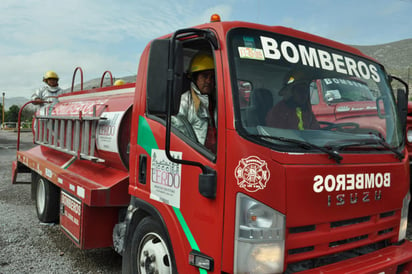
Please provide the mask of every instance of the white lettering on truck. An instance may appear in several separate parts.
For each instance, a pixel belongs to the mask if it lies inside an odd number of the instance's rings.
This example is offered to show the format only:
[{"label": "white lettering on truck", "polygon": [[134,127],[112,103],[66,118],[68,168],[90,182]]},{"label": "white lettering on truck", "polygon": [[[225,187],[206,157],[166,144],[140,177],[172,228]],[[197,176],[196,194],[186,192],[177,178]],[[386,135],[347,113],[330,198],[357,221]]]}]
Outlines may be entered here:
[{"label": "white lettering on truck", "polygon": [[[371,200],[378,201],[382,199],[382,188],[387,188],[391,186],[391,174],[388,172],[384,173],[367,173],[328,175],[324,176],[320,175],[315,175],[313,178],[313,192],[318,193],[327,192],[327,204],[329,207],[333,205],[340,206],[347,204],[355,205],[359,202],[367,203],[371,201]],[[345,193],[342,191],[350,191],[350,193]]]},{"label": "white lettering on truck", "polygon": [[315,175],[313,179],[313,191],[316,193],[320,193],[324,191],[328,192],[332,192],[350,190],[361,190],[377,188],[377,189],[391,186],[391,177],[389,171],[385,173],[368,173],[348,174],[328,175],[324,176],[320,175]]},{"label": "white lettering on truck", "polygon": [[336,53],[331,53],[327,51],[299,44],[296,45],[289,41],[282,41],[279,46],[278,41],[273,38],[261,36],[260,37],[263,49],[264,57],[269,59],[278,60],[282,58],[288,62],[293,64],[300,63],[305,66],[315,67],[321,69],[331,71],[336,71],[336,72],[368,80],[371,79],[377,82],[381,81],[379,74],[377,72],[378,70],[376,66],[372,64],[368,64],[361,60],[358,61],[350,57],[341,55]]},{"label": "white lettering on truck", "polygon": [[70,198],[65,195],[62,195],[62,204],[66,206],[68,208],[74,213],[79,216],[81,215],[81,206],[79,202],[75,201],[74,201]]}]

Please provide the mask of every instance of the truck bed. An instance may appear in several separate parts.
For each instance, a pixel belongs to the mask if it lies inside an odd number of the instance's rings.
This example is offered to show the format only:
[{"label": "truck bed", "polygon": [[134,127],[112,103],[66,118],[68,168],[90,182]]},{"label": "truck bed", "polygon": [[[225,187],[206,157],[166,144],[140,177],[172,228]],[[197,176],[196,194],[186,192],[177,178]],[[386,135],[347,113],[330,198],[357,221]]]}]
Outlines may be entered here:
[{"label": "truck bed", "polygon": [[19,170],[23,170],[25,166],[44,177],[62,189],[78,198],[83,202],[89,206],[125,206],[129,203],[130,197],[128,193],[128,180],[129,176],[128,172],[116,169],[97,163],[87,160],[79,160],[74,156],[45,147],[37,146],[29,150],[17,152],[18,165],[13,166],[13,182],[14,184]]}]

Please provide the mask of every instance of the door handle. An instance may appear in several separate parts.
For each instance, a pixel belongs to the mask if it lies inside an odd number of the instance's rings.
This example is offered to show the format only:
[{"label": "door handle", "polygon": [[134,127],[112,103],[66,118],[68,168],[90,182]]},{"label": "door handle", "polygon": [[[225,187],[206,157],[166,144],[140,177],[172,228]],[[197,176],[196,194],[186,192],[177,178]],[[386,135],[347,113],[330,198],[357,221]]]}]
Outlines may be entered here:
[{"label": "door handle", "polygon": [[138,177],[138,181],[142,184],[146,184],[147,164],[147,156],[143,154],[140,154],[139,157],[139,164]]}]

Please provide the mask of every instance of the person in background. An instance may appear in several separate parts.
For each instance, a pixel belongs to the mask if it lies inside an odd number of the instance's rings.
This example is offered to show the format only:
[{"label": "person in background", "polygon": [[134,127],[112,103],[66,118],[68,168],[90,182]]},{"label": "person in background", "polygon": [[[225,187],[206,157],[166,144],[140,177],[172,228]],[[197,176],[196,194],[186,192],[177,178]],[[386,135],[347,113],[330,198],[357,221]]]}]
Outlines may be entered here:
[{"label": "person in background", "polygon": [[60,88],[58,84],[59,78],[56,72],[52,71],[48,71],[44,74],[43,78],[43,82],[47,84],[37,90],[36,90],[31,99],[37,102],[33,103],[37,105],[41,105],[46,101],[57,102],[57,96],[61,94],[63,94],[63,90]]},{"label": "person in background", "polygon": [[113,85],[116,86],[124,85],[126,83],[123,79],[119,79],[115,81]]},{"label": "person in background", "polygon": [[266,116],[265,122],[267,126],[278,128],[302,130],[307,129],[320,129],[320,126],[312,110],[309,98],[310,94],[309,86],[311,82],[303,77],[289,76],[283,87],[279,92],[279,95],[283,96],[283,99],[270,109]]},{"label": "person in background", "polygon": [[[190,89],[181,95],[180,108],[176,117],[189,122],[195,133],[198,142],[204,145],[214,153],[216,150],[216,119],[214,94],[215,92],[215,69],[213,57],[209,54],[205,53],[199,53],[193,57],[189,69],[189,75],[191,80]],[[184,125],[177,119],[172,119],[173,125],[184,132]]]}]

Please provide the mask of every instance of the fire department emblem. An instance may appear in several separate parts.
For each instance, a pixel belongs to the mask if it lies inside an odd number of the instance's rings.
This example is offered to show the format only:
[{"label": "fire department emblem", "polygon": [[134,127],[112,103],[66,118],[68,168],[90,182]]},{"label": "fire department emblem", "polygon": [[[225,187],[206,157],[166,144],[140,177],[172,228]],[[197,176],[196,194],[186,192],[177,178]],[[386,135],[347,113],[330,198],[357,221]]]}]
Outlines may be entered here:
[{"label": "fire department emblem", "polygon": [[265,161],[256,156],[251,156],[240,160],[238,165],[235,170],[235,175],[237,182],[238,186],[244,189],[249,192],[255,192],[264,189],[270,177],[270,172]]}]

